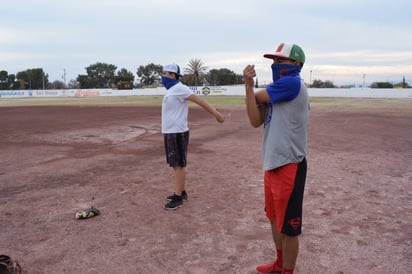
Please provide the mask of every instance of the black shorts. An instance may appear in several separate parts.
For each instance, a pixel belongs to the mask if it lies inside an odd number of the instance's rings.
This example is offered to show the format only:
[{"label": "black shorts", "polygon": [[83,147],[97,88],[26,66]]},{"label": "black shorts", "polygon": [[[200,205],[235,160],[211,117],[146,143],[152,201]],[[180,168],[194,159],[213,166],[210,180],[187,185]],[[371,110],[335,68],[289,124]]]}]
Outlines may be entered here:
[{"label": "black shorts", "polygon": [[187,154],[189,139],[189,131],[181,133],[170,133],[164,134],[164,144],[165,146],[166,160],[170,167],[185,167],[187,163]]}]

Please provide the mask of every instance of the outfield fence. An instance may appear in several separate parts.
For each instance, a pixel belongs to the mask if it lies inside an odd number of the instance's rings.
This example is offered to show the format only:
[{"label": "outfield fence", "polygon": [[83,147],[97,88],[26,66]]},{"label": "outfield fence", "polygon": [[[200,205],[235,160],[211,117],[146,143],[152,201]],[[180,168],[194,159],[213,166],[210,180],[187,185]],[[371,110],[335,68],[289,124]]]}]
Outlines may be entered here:
[{"label": "outfield fence", "polygon": [[[165,94],[165,87],[159,87],[157,88],[147,88],[127,90],[107,89],[71,89],[49,90],[0,90],[0,98],[16,98],[39,97],[88,97],[111,96],[131,96],[148,95],[157,96]],[[320,89],[310,88],[308,90],[310,97],[337,97],[382,98],[412,98],[412,89],[382,89],[360,88],[353,88],[347,89],[343,88],[325,89]],[[208,96],[242,96],[245,94],[244,85],[237,85],[233,86],[208,86],[190,87],[194,94]]]}]

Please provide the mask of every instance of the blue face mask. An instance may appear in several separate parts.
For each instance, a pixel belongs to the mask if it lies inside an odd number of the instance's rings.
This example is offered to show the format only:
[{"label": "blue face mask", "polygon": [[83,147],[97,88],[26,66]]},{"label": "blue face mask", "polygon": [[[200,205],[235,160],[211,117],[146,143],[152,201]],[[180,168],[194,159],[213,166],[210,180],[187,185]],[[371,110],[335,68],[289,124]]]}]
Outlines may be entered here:
[{"label": "blue face mask", "polygon": [[169,89],[170,88],[179,82],[178,80],[167,77],[162,75],[161,77],[162,81],[162,83],[166,89]]},{"label": "blue face mask", "polygon": [[296,75],[300,73],[301,69],[301,67],[295,65],[289,64],[275,64],[275,63],[271,65],[272,71],[272,76],[273,82],[275,82],[283,76],[288,75],[292,75],[296,74]]}]

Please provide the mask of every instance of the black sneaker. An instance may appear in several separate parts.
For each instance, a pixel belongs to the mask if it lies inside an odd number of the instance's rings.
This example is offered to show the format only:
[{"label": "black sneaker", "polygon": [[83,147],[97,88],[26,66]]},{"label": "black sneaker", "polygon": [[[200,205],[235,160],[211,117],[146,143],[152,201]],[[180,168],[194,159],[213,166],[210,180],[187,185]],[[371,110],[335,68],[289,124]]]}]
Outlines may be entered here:
[{"label": "black sneaker", "polygon": [[173,199],[169,202],[166,205],[165,203],[164,209],[169,210],[176,210],[178,208],[183,206],[183,198],[174,194],[175,195]]},{"label": "black sneaker", "polygon": [[[186,191],[184,189],[182,192],[182,196],[181,196],[184,201],[187,201],[188,200],[188,196]],[[174,192],[173,194],[166,197],[166,200],[171,201],[176,197],[178,197]]]}]

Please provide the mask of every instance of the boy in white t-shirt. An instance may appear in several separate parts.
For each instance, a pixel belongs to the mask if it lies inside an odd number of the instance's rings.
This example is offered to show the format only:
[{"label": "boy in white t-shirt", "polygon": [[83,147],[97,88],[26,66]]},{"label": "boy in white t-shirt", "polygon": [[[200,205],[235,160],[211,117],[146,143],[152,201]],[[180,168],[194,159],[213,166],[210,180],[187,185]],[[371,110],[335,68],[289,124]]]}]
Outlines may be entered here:
[{"label": "boy in white t-shirt", "polygon": [[192,92],[190,88],[180,82],[179,79],[181,75],[179,66],[175,64],[170,64],[163,67],[162,82],[167,90],[162,103],[162,132],[164,136],[164,140],[167,163],[175,170],[175,192],[171,195],[167,197],[168,203],[164,205],[164,209],[173,210],[183,206],[183,200],[187,200],[187,194],[185,190],[187,150],[189,139],[188,116],[188,101],[192,101],[202,107],[210,113],[215,116],[218,122],[223,123],[225,119],[223,115],[208,103]]}]

